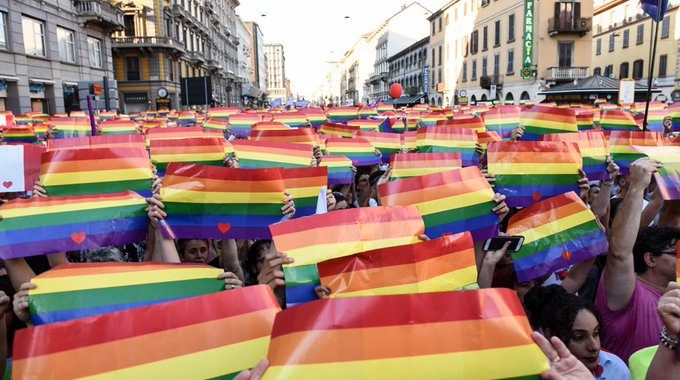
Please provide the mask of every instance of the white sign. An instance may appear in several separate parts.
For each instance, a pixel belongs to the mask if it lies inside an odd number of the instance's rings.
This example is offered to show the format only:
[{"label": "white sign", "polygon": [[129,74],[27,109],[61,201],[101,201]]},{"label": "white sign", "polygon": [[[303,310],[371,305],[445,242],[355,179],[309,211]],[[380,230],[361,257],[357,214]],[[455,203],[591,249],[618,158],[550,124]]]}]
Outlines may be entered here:
[{"label": "white sign", "polygon": [[321,189],[317,199],[316,214],[324,214],[328,212],[327,205],[327,196],[326,189],[325,187]]},{"label": "white sign", "polygon": [[0,193],[9,192],[21,192],[26,191],[25,187],[24,164],[24,147],[20,145],[13,146],[9,145],[0,146],[0,162],[2,162],[2,166],[0,168]]},{"label": "white sign", "polygon": [[497,97],[497,86],[495,85],[491,85],[490,88],[490,99],[496,99]]},{"label": "white sign", "polygon": [[631,79],[620,79],[619,96],[618,100],[619,104],[634,104],[635,86],[635,81]]}]

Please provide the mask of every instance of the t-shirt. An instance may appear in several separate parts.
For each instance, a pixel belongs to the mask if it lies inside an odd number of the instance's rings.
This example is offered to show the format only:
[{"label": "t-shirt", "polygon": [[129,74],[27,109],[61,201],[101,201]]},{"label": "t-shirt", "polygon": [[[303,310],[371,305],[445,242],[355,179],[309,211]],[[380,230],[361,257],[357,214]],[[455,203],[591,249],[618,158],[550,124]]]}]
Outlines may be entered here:
[{"label": "t-shirt", "polygon": [[636,352],[630,356],[628,363],[632,379],[635,380],[645,380],[647,375],[648,370],[658,349],[658,345],[653,346],[645,348]]},{"label": "t-shirt", "polygon": [[608,352],[600,351],[599,356],[599,365],[602,369],[601,373],[596,374],[596,380],[631,380],[631,375],[629,370],[625,363],[617,356]]},{"label": "t-shirt", "polygon": [[659,335],[662,328],[662,323],[657,313],[658,302],[663,292],[646,284],[636,277],[635,288],[628,305],[620,310],[612,311],[607,305],[607,298],[605,288],[605,273],[603,273],[597,293],[595,305],[601,315],[602,320],[601,335],[603,348],[615,354],[625,361],[637,350],[657,344]]}]

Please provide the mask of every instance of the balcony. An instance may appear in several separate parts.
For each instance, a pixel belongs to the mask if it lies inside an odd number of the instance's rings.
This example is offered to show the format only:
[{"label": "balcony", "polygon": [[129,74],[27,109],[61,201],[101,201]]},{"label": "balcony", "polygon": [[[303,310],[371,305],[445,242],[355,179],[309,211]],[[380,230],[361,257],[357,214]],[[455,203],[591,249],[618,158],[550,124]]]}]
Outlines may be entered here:
[{"label": "balcony", "polygon": [[583,36],[592,30],[592,17],[587,17],[575,18],[568,15],[564,15],[557,18],[553,17],[549,19],[548,30],[549,35],[552,36],[559,34],[576,34],[580,36]]},{"label": "balcony", "polygon": [[373,73],[369,78],[367,82],[371,83],[372,84],[377,84],[381,82],[382,80],[381,75],[377,73]]},{"label": "balcony", "polygon": [[77,16],[86,24],[90,23],[94,24],[98,24],[109,30],[124,30],[124,19],[122,11],[112,6],[109,2],[101,0],[80,0],[75,2]]},{"label": "balcony", "polygon": [[499,88],[502,87],[503,83],[503,76],[499,74],[492,74],[494,75],[481,76],[479,79],[481,88],[489,90],[492,85],[496,85],[498,89]]},{"label": "balcony", "polygon": [[187,20],[191,17],[188,11],[180,4],[173,4],[173,5],[166,8],[169,12],[181,20]]},{"label": "balcony", "polygon": [[112,46],[114,51],[122,49],[139,49],[150,52],[156,49],[168,49],[173,51],[177,54],[182,55],[186,53],[185,47],[181,42],[169,37],[162,37],[146,36],[142,37],[132,36],[127,36],[123,37],[112,37]]},{"label": "balcony", "polygon": [[193,51],[195,52],[187,52],[186,54],[186,58],[193,64],[206,63],[206,59],[202,52]]},{"label": "balcony", "polygon": [[582,79],[588,77],[588,67],[552,67],[547,69],[546,80],[551,81],[555,81],[559,82],[564,81],[572,81],[576,79]]}]

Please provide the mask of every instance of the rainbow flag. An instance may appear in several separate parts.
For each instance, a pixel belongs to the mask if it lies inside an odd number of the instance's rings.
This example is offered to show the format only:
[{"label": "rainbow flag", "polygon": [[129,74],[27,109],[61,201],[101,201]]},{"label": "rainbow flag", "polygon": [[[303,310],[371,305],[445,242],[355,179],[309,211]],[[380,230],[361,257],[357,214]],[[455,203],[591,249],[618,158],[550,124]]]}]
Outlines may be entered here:
[{"label": "rainbow flag", "polygon": [[420,116],[408,115],[406,118],[406,129],[409,131],[417,131],[419,127],[420,123]]},{"label": "rainbow flag", "polygon": [[488,144],[488,172],[496,176],[495,191],[507,196],[506,203],[511,207],[526,207],[553,196],[571,191],[578,191],[578,170],[582,168],[582,158],[577,145],[573,143],[559,142],[495,142]]},{"label": "rainbow flag", "polygon": [[607,252],[608,248],[607,238],[597,221],[595,216],[582,201],[576,193],[569,192],[539,202],[521,210],[510,218],[507,231],[509,236],[524,236],[524,242],[519,252],[512,253],[513,261],[517,276],[517,280],[521,283],[535,279]]},{"label": "rainbow flag", "polygon": [[419,209],[426,227],[425,233],[431,238],[468,231],[471,232],[476,241],[498,235],[498,216],[491,210],[497,205],[493,202],[494,192],[477,166],[431,174],[390,182],[379,186],[379,192],[383,206],[415,206]]},{"label": "rainbow flag", "polygon": [[640,129],[636,123],[633,115],[626,111],[618,109],[612,109],[610,110],[604,109],[601,111],[600,124],[601,128],[606,131],[639,131]]},{"label": "rainbow flag", "polygon": [[369,141],[363,138],[346,139],[340,138],[329,138],[326,142],[326,150],[329,155],[334,156],[344,156],[350,159],[355,167],[364,166],[379,165],[381,162],[381,157],[376,155],[375,148]]},{"label": "rainbow flag", "polygon": [[402,147],[405,149],[412,150],[416,150],[417,148],[417,132],[415,131],[406,131],[401,135]]},{"label": "rainbow flag", "polygon": [[475,259],[474,243],[469,231],[460,234],[444,236],[440,238],[416,244],[385,248],[330,260],[317,264],[321,284],[331,290],[330,298],[335,298],[440,292],[463,288],[475,284],[477,280],[477,270]]},{"label": "rainbow flag", "polygon": [[131,148],[146,149],[144,136],[138,135],[110,135],[106,136],[96,136],[76,138],[60,139],[56,140],[52,139],[47,141],[47,151],[75,149],[106,148]]},{"label": "rainbow flag", "polygon": [[382,114],[387,112],[394,111],[394,106],[391,104],[386,104],[381,102],[377,105],[376,109],[379,114]]},{"label": "rainbow flag", "polygon": [[306,108],[300,111],[306,115],[307,119],[312,127],[317,128],[326,122],[327,119],[326,114],[322,109],[316,108]]},{"label": "rainbow flag", "polygon": [[401,135],[396,133],[369,132],[359,131],[357,137],[365,139],[371,143],[375,149],[381,150],[382,158],[382,162],[386,163],[390,162],[390,157],[395,154],[400,152],[402,148]]},{"label": "rainbow flag", "polygon": [[343,124],[325,122],[319,129],[319,133],[337,137],[348,138],[353,138],[355,135],[360,130],[360,126],[351,126]]},{"label": "rainbow flag", "polygon": [[253,125],[263,120],[259,114],[251,113],[237,113],[239,114],[232,115],[228,117],[229,121],[229,126],[232,134],[238,138],[246,138],[250,136]]},{"label": "rainbow flag", "polygon": [[6,127],[2,130],[2,136],[1,141],[4,143],[35,143],[38,141],[38,137],[35,132],[34,128],[28,125],[16,125],[12,126]]},{"label": "rainbow flag", "polygon": [[162,378],[233,378],[242,370],[254,367],[260,360],[266,357],[274,319],[280,308],[268,286],[260,285],[194,297],[70,321],[24,329],[17,333],[14,348],[13,375],[19,378],[29,377],[59,379],[94,377],[102,378],[107,377],[137,379]]},{"label": "rainbow flag", "polygon": [[352,169],[352,160],[344,156],[323,156],[320,166],[328,168],[328,186],[345,185],[354,183],[354,173]]},{"label": "rainbow flag", "polygon": [[312,128],[297,128],[299,129],[276,130],[253,130],[251,136],[251,141],[276,143],[277,142],[302,144],[312,146],[319,146],[319,138]]},{"label": "rainbow flag", "polygon": [[290,130],[291,128],[287,125],[279,122],[269,121],[261,121],[263,122],[258,122],[253,125],[251,133],[260,130]]},{"label": "rainbow flag", "polygon": [[443,120],[437,121],[436,126],[445,126],[461,128],[466,129],[471,129],[478,132],[485,132],[486,130],[484,120],[480,117],[475,116],[471,115],[466,115],[462,118],[455,118],[455,117],[451,120]]},{"label": "rainbow flag", "polygon": [[223,138],[189,138],[191,139],[171,140],[153,140],[150,147],[151,161],[156,167],[160,177],[164,174],[168,164],[172,162],[185,163],[190,163],[203,165],[224,166],[225,150],[225,142]]},{"label": "rainbow flag", "polygon": [[49,151],[42,155],[40,180],[49,196],[60,196],[114,193],[129,190],[135,191],[146,196],[150,196],[153,172],[147,152],[139,148],[92,148],[88,149],[73,149]]},{"label": "rainbow flag", "polygon": [[420,115],[419,126],[422,127],[435,127],[438,121],[442,121],[448,119],[444,113],[436,112],[431,112],[429,113],[424,113]]},{"label": "rainbow flag", "polygon": [[61,265],[30,279],[38,287],[29,292],[29,308],[34,325],[41,325],[98,315],[217,292],[224,289],[224,282],[217,279],[218,275],[224,271],[220,268],[215,268],[201,264],[133,263],[82,263]]},{"label": "rainbow flag", "polygon": [[223,134],[227,134],[229,129],[229,121],[222,119],[212,118],[204,121],[202,127],[204,131],[218,131]]},{"label": "rainbow flag", "polygon": [[208,115],[212,118],[230,120],[232,116],[239,114],[240,110],[236,107],[218,107],[214,108],[208,108]]},{"label": "rainbow flag", "polygon": [[577,144],[583,160],[583,170],[586,174],[589,180],[603,180],[608,176],[607,167],[607,157],[609,153],[609,147],[602,131],[582,131],[578,133],[546,134],[542,136],[543,141],[558,141]]},{"label": "rainbow flag", "polygon": [[148,130],[146,134],[146,140],[147,146],[150,146],[151,141],[156,140],[176,140],[194,138],[224,138],[223,132],[217,131],[205,131],[200,127],[172,127],[168,128],[156,128]]},{"label": "rainbow flag", "polygon": [[274,114],[273,121],[285,124],[292,128],[298,128],[309,127],[310,124],[305,113],[301,112],[284,112],[286,113]]},{"label": "rainbow flag", "polygon": [[116,111],[103,111],[99,113],[99,119],[102,121],[114,120],[118,118],[118,115]]},{"label": "rainbow flag", "polygon": [[358,117],[361,119],[368,119],[374,116],[377,116],[378,114],[377,110],[375,108],[367,107],[361,107],[358,111]]},{"label": "rainbow flag", "polygon": [[313,156],[312,147],[305,145],[293,143],[234,140],[232,145],[239,160],[239,167],[245,169],[251,169],[274,168],[278,167],[285,168],[298,168],[309,167]]},{"label": "rainbow flag", "polygon": [[595,119],[595,113],[593,110],[583,109],[575,109],[576,116],[578,129],[579,131],[592,130],[594,125]]},{"label": "rainbow flag", "polygon": [[144,198],[130,191],[121,193],[73,196],[67,197],[52,196],[45,198],[14,199],[2,206],[2,223],[0,223],[0,258],[4,260],[15,258],[120,245],[139,242],[146,239],[147,229],[146,202]]},{"label": "rainbow flag", "polygon": [[285,253],[296,261],[283,269],[286,279],[286,301],[289,306],[317,299],[313,288],[320,283],[316,264],[327,260],[351,255],[371,250],[415,243],[419,242],[418,236],[424,232],[423,221],[417,208],[410,206],[405,207],[386,207],[360,208],[340,210],[270,225],[271,234],[278,251]]},{"label": "rainbow flag", "polygon": [[28,126],[32,125],[32,121],[29,115],[15,115],[14,118],[14,123],[17,125],[24,125]]},{"label": "rainbow flag", "polygon": [[635,131],[611,131],[609,138],[610,151],[612,158],[620,168],[619,174],[624,175],[630,175],[630,165],[637,159],[644,157],[640,152],[632,148],[632,146],[644,146],[651,147],[664,145],[664,140],[661,134],[657,132]]},{"label": "rainbow flag", "polygon": [[71,117],[69,118],[51,118],[50,123],[54,138],[67,138],[91,136],[92,134],[92,128],[87,118],[77,118]]},{"label": "rainbow flag", "polygon": [[286,190],[294,199],[296,211],[295,216],[297,218],[316,214],[316,208],[319,195],[322,189],[327,187],[328,169],[323,167],[312,167],[297,169],[283,169],[282,175]]},{"label": "rainbow flag", "polygon": [[347,122],[347,126],[354,127],[359,127],[359,131],[372,132],[380,132],[382,128],[381,127],[385,122],[384,120],[364,119],[358,119],[352,120]]},{"label": "rainbow flag", "polygon": [[420,152],[426,153],[456,152],[461,154],[463,166],[475,166],[478,164],[480,157],[475,150],[478,141],[477,136],[474,130],[451,127],[443,127],[428,127],[420,128],[417,132],[417,147]]},{"label": "rainbow flag", "polygon": [[345,378],[362,380],[367,379],[539,379],[539,374],[550,368],[546,357],[532,339],[532,330],[516,293],[508,289],[484,289],[470,291],[393,295],[322,300],[282,311],[277,315],[271,337],[268,357],[270,364],[263,380],[300,380]]},{"label": "rainbow flag", "polygon": [[142,133],[147,134],[149,130],[157,128],[167,128],[167,123],[164,121],[160,121],[155,120],[151,121],[142,121],[141,126],[142,129]]},{"label": "rainbow flag", "polygon": [[88,114],[84,111],[72,111],[69,113],[69,117],[74,118],[88,119]]},{"label": "rainbow flag", "polygon": [[492,142],[496,142],[503,141],[499,134],[497,132],[489,131],[481,132],[477,131],[476,133],[479,144],[481,145],[484,150],[486,150],[488,143]]},{"label": "rainbow flag", "polygon": [[499,108],[493,108],[482,114],[486,129],[489,131],[497,132],[504,141],[509,141],[513,130],[519,126],[520,120],[520,110],[518,106],[507,105]]},{"label": "rainbow flag", "polygon": [[680,132],[680,103],[674,103],[668,107],[668,114],[672,119],[672,132]]},{"label": "rainbow flag", "polygon": [[191,111],[185,111],[180,113],[177,119],[178,126],[183,127],[192,127],[196,124],[197,120],[197,116],[195,112]]},{"label": "rainbow flag", "polygon": [[660,162],[662,166],[654,175],[661,195],[663,200],[680,200],[680,146],[633,146],[632,148],[636,151],[643,154],[649,158]]},{"label": "rainbow flag", "polygon": [[270,238],[268,226],[281,220],[285,186],[280,169],[265,169],[249,170],[187,164],[170,163],[167,168],[161,192],[166,211],[168,215],[166,219],[169,230],[163,231],[168,237],[210,239],[263,239]]},{"label": "rainbow flag", "polygon": [[99,130],[102,135],[133,135],[138,133],[138,125],[134,121],[118,119],[119,120],[109,120],[103,121],[98,125]]},{"label": "rainbow flag", "polygon": [[[648,123],[647,130],[651,131],[656,132],[664,133],[664,127],[663,122],[666,116],[668,116],[668,112],[664,109],[652,109],[650,105],[650,109],[648,113],[648,117],[647,121]],[[644,113],[642,113],[642,117],[644,121]]]},{"label": "rainbow flag", "polygon": [[540,140],[541,135],[548,134],[561,133],[578,132],[578,126],[575,111],[572,109],[541,106],[535,106],[530,109],[522,109],[520,116],[520,125],[524,127],[525,131],[521,140],[530,141],[536,141]]},{"label": "rainbow flag", "polygon": [[402,153],[391,156],[390,165],[392,169],[390,180],[397,180],[443,172],[461,168],[462,164],[460,153],[414,153],[400,154]]},{"label": "rainbow flag", "polygon": [[327,117],[328,121],[335,123],[343,123],[347,121],[357,119],[358,115],[358,107],[334,107],[327,110]]}]

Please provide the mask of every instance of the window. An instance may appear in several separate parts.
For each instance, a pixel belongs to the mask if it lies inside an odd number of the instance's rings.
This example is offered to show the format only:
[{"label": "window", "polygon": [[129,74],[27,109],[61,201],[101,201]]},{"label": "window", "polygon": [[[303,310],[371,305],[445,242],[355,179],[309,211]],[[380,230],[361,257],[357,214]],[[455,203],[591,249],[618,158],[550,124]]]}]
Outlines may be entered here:
[{"label": "window", "polygon": [[135,29],[135,24],[134,15],[125,15],[124,18],[125,35],[128,36],[136,36]]},{"label": "window", "polygon": [[473,60],[472,63],[471,76],[471,80],[473,81],[477,80],[477,69],[476,60]]},{"label": "window", "polygon": [[608,51],[610,52],[614,51],[615,45],[615,35],[613,32],[609,37],[609,47]]},{"label": "window", "polygon": [[483,28],[482,47],[482,51],[484,51],[488,50],[488,26],[484,26]]},{"label": "window", "polygon": [[670,33],[670,16],[666,16],[662,21],[661,38],[668,38]]},{"label": "window", "polygon": [[470,53],[474,55],[475,54],[478,52],[478,31],[476,30],[472,32],[470,46]]},{"label": "window", "polygon": [[0,49],[8,49],[9,47],[8,35],[9,35],[8,25],[7,14],[6,12],[0,12]]},{"label": "window", "polygon": [[435,65],[436,60],[435,59],[436,51],[433,47],[432,52],[432,65],[430,66],[434,67]]},{"label": "window", "polygon": [[601,55],[602,40],[601,39],[597,39],[596,42],[596,55]]},{"label": "window", "polygon": [[126,65],[127,79],[130,80],[140,80],[140,72],[139,57],[127,57],[126,60]]},{"label": "window", "polygon": [[601,68],[599,67],[595,67],[597,68],[594,68],[593,74],[598,76],[601,75]]},{"label": "window", "polygon": [[558,63],[559,67],[571,67],[573,60],[573,52],[574,42],[558,42]]},{"label": "window", "polygon": [[514,74],[514,50],[510,49],[507,53],[508,53],[507,71],[507,75],[511,75]]},{"label": "window", "polygon": [[488,62],[487,57],[483,57],[482,60],[482,76],[487,76],[487,74]]},{"label": "window", "polygon": [[494,55],[494,68],[493,72],[495,77],[499,77],[498,76],[500,73],[500,53],[499,55],[498,53]]},{"label": "window", "polygon": [[499,20],[495,21],[495,28],[494,43],[494,47],[496,47],[500,46],[500,34],[501,22],[502,21]]},{"label": "window", "polygon": [[442,30],[442,20],[441,15],[438,19],[438,31],[441,32]]},{"label": "window", "polygon": [[629,37],[630,31],[629,29],[625,29],[623,33],[623,44],[622,46],[624,49],[629,47]]},{"label": "window", "polygon": [[607,65],[605,68],[604,72],[604,76],[607,77],[611,77],[613,73],[613,65]]},{"label": "window", "polygon": [[624,79],[629,77],[629,63],[627,62],[625,62],[620,65],[619,79]]},{"label": "window", "polygon": [[43,22],[35,19],[23,16],[22,19],[22,28],[24,41],[25,51],[26,54],[44,57],[46,56],[45,45],[45,27]]},{"label": "window", "polygon": [[466,82],[467,80],[467,62],[463,62],[462,71],[462,82]]},{"label": "window", "polygon": [[102,60],[102,51],[101,40],[91,37],[87,37],[90,63],[90,67],[101,68],[103,67]]},{"label": "window", "polygon": [[643,43],[644,35],[644,24],[640,24],[637,28],[637,35],[636,44],[639,45]]},{"label": "window", "polygon": [[59,52],[60,60],[68,62],[75,62],[74,32],[70,30],[59,27],[57,27],[57,35]]},{"label": "window", "polygon": [[667,74],[667,65],[668,57],[665,53],[664,55],[660,55],[659,60],[659,77],[665,77]]},{"label": "window", "polygon": [[440,68],[442,67],[438,68],[438,79],[437,83],[439,84],[442,83],[442,68]]},{"label": "window", "polygon": [[633,62],[633,79],[638,80],[643,78],[643,71],[644,61],[640,59]]},{"label": "window", "polygon": [[509,14],[508,25],[508,42],[513,42],[515,39],[515,14],[511,14],[510,16]]},{"label": "window", "polygon": [[431,23],[431,35],[434,35],[435,33],[435,23],[434,19]]},{"label": "window", "polygon": [[441,66],[442,64],[442,48],[441,44],[438,48],[438,65]]}]

